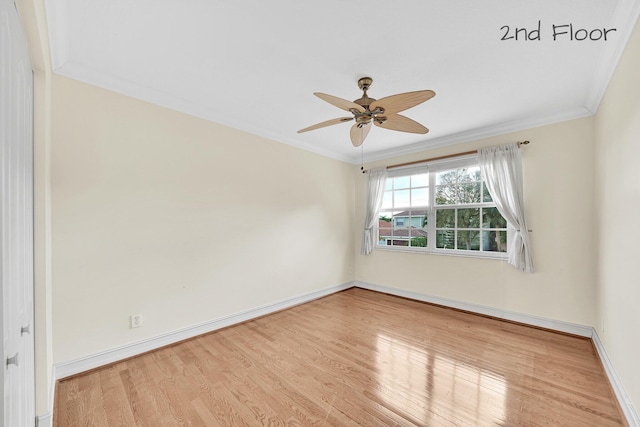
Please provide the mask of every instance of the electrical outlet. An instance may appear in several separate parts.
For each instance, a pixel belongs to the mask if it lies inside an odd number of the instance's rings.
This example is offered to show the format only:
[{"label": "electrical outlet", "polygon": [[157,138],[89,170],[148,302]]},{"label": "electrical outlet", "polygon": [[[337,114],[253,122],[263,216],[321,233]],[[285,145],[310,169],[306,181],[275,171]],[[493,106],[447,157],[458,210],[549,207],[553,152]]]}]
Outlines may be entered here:
[{"label": "electrical outlet", "polygon": [[136,328],[142,326],[142,316],[141,314],[137,314],[135,315],[131,315],[130,318],[130,327],[131,329]]}]

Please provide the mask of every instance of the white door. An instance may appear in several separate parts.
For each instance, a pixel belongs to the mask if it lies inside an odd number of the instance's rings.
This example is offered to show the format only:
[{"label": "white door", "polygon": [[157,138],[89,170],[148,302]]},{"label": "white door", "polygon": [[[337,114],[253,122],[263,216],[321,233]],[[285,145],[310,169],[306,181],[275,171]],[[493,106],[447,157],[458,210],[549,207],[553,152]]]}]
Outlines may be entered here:
[{"label": "white door", "polygon": [[33,125],[32,112],[33,88],[32,71],[27,46],[13,0],[0,0],[0,287],[1,329],[4,335],[1,344],[2,364],[0,378],[3,389],[0,404],[0,416],[4,427],[27,427],[35,425],[33,310]]}]

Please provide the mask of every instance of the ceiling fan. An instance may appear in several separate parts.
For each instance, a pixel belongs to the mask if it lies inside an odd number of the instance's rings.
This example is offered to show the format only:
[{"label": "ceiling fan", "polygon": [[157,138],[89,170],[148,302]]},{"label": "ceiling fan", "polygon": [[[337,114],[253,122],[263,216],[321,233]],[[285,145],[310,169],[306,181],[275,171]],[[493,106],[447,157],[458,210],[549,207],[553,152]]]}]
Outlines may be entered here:
[{"label": "ceiling fan", "polygon": [[373,81],[369,76],[358,79],[358,86],[363,92],[363,96],[353,102],[334,96],[317,92],[313,94],[319,98],[339,108],[352,113],[353,117],[344,117],[328,120],[297,131],[300,133],[353,120],[355,119],[355,123],[352,127],[350,133],[352,143],[356,148],[363,143],[371,128],[371,124],[387,129],[412,133],[425,134],[430,130],[419,123],[398,113],[428,100],[435,96],[435,92],[431,90],[425,90],[402,93],[382,98],[378,100],[368,97],[367,92]]}]

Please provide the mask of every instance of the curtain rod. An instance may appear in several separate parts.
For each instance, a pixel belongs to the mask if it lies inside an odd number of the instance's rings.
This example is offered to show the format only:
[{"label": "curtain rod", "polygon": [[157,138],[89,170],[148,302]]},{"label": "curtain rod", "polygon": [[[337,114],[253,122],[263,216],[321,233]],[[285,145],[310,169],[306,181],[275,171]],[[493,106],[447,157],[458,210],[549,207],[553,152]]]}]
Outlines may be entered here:
[{"label": "curtain rod", "polygon": [[[398,164],[387,166],[387,169],[399,168],[400,167],[432,161],[441,160],[451,158],[458,157],[466,155],[475,154],[479,151],[474,150],[470,151],[453,154],[447,155],[426,159],[414,161]],[[530,141],[527,140],[517,143],[519,147],[523,145],[526,145],[530,143]]]}]

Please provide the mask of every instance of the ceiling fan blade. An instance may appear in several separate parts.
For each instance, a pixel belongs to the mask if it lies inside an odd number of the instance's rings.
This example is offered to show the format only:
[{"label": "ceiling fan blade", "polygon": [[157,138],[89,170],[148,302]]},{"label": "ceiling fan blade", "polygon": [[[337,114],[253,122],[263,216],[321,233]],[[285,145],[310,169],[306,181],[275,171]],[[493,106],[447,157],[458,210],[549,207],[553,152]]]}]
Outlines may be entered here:
[{"label": "ceiling fan blade", "polygon": [[333,105],[346,111],[351,111],[351,109],[355,109],[360,112],[365,112],[365,108],[351,101],[346,100],[341,98],[326,94],[317,92],[313,94],[327,102]]},{"label": "ceiling fan blade", "polygon": [[363,143],[369,132],[371,128],[370,123],[359,124],[355,123],[351,128],[350,133],[351,140],[354,147],[359,147]]},{"label": "ceiling fan blade", "polygon": [[368,108],[372,111],[377,107],[383,108],[386,115],[400,112],[424,102],[435,96],[435,92],[431,90],[424,90],[420,91],[408,92],[385,97],[373,102]]},{"label": "ceiling fan blade", "polygon": [[338,118],[325,121],[308,127],[297,131],[297,133],[301,133],[313,130],[320,128],[337,124],[353,120],[353,117],[341,117],[343,118]]},{"label": "ceiling fan blade", "polygon": [[374,123],[378,126],[387,129],[406,132],[412,133],[425,134],[429,132],[429,129],[417,122],[409,118],[399,114],[390,114],[386,116],[386,120],[381,123],[377,122],[374,118]]}]

